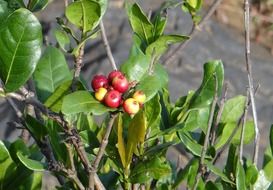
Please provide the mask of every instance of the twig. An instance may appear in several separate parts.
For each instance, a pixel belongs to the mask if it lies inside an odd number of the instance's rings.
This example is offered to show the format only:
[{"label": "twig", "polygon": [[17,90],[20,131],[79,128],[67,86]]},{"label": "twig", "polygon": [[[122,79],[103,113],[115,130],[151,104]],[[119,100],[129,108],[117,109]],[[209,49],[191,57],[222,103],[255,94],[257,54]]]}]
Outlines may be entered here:
[{"label": "twig", "polygon": [[255,139],[255,146],[253,158],[254,165],[257,165],[258,159],[259,148],[260,140],[260,134],[258,126],[258,122],[256,108],[254,94],[253,80],[251,64],[250,59],[250,23],[249,25],[250,15],[249,0],[245,0],[244,3],[244,19],[245,27],[244,25],[245,31],[245,55],[246,67],[248,79],[250,96],[251,103],[253,116],[255,129],[255,134],[256,132]]},{"label": "twig", "polygon": [[84,43],[79,49],[79,53],[77,57],[75,57],[75,63],[74,65],[75,69],[73,78],[71,87],[73,92],[74,91],[76,90],[76,85],[77,81],[79,78],[83,62],[84,48]]},{"label": "twig", "polygon": [[194,23],[191,30],[189,34],[188,35],[190,38],[187,40],[183,42],[171,52],[169,54],[166,59],[163,60],[163,62],[166,66],[167,65],[172,62],[175,57],[175,56],[178,52],[182,52],[182,51],[189,42],[204,25],[209,18],[210,18],[222,1],[223,0],[214,0],[214,1],[207,12],[203,17],[202,19],[197,26]]},{"label": "twig", "polygon": [[[114,121],[117,116],[117,114],[111,114],[110,117],[110,119],[103,138],[101,143],[100,146],[98,153],[92,165],[92,172],[93,174],[96,173],[100,162],[104,154],[105,150],[106,147],[108,143],[108,139],[113,127]],[[92,189],[94,185],[94,175],[90,175],[89,182],[89,188],[91,188]]]},{"label": "twig", "polygon": [[239,158],[242,165],[243,163],[243,159],[242,161],[243,153],[243,147],[244,139],[245,127],[247,116],[249,104],[248,105],[249,99],[249,87],[247,90],[246,103],[245,101],[244,111],[242,124],[242,128],[240,138],[239,156]]},{"label": "twig", "polygon": [[105,47],[108,58],[113,70],[117,70],[117,68],[112,52],[107,38],[103,22],[101,19],[100,23],[101,35],[103,42],[103,43]]},{"label": "twig", "polygon": [[209,138],[212,126],[214,115],[215,109],[218,99],[218,82],[217,77],[214,73],[215,83],[215,91],[213,101],[211,107],[207,129],[204,143],[201,154],[201,158],[200,159],[198,172],[195,178],[195,183],[193,189],[194,190],[196,190],[200,179],[203,171],[204,171],[205,158],[207,151],[207,150],[209,143]]},{"label": "twig", "polygon": [[219,109],[219,110],[217,114],[216,120],[212,129],[211,142],[211,144],[214,144],[216,136],[216,129],[218,128],[221,118],[224,107],[224,104],[226,100],[227,93],[228,87],[227,83],[225,83],[224,88],[224,92],[220,102]]}]

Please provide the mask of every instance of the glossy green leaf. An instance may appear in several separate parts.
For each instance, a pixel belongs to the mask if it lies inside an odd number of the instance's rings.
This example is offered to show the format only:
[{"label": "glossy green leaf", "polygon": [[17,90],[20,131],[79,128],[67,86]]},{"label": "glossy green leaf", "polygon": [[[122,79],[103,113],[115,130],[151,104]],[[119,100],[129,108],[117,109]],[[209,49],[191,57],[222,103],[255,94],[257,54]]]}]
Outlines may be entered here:
[{"label": "glossy green leaf", "polygon": [[207,126],[208,124],[210,109],[210,107],[205,107],[203,108],[199,108],[190,110],[188,114],[187,118],[184,123],[184,126],[183,130],[188,131],[193,131],[197,129],[198,128],[202,129],[203,132],[206,133]]},{"label": "glossy green leaf", "polygon": [[123,129],[122,116],[123,115],[119,114],[115,121],[115,127],[117,130],[118,141],[117,146],[118,150],[122,165],[123,165],[123,168],[127,167],[126,166],[126,153],[124,140],[123,135]]},{"label": "glossy green leaf", "polygon": [[216,142],[215,147],[217,149],[218,149],[225,145],[228,141],[230,137],[235,129],[237,125],[237,123],[233,122],[229,122],[231,123],[226,123],[223,127],[223,129],[222,134],[217,138],[220,139]]},{"label": "glossy green leaf", "polygon": [[263,169],[265,175],[268,180],[272,182],[273,180],[273,174],[272,170],[273,166],[273,158],[271,161],[267,163]]},{"label": "glossy green leaf", "polygon": [[157,131],[157,129],[159,130],[161,116],[161,112],[160,97],[159,95],[156,95],[149,101],[145,103],[145,110],[144,108],[146,118],[147,120],[147,127],[150,128],[151,128],[151,134],[149,135],[154,135],[153,130]]},{"label": "glossy green leaf", "polygon": [[2,141],[0,139],[0,171],[1,169],[0,176],[0,190],[4,190],[3,187],[4,183],[6,183],[8,178],[10,178],[10,177],[15,170],[16,169],[16,165],[13,161],[10,155],[8,150]]},{"label": "glossy green leaf", "polygon": [[32,11],[33,12],[39,11],[44,9],[46,7],[49,2],[49,0],[31,0],[28,6],[28,9]]},{"label": "glossy green leaf", "polygon": [[224,70],[222,61],[218,60],[214,60],[208,62],[204,64],[204,74],[201,86],[199,88],[195,93],[192,98],[190,106],[191,108],[202,107],[206,106],[211,104],[213,100],[215,92],[215,84],[216,84],[215,80],[217,80],[218,86],[218,96],[220,96],[222,92],[222,89],[224,77]]},{"label": "glossy green leaf", "polygon": [[219,177],[224,181],[231,184],[234,184],[221,170],[215,166],[210,162],[206,160],[205,163],[209,170]]},{"label": "glossy green leaf", "polygon": [[64,50],[65,50],[65,47],[70,43],[70,39],[68,35],[65,31],[61,30],[55,30],[54,33],[56,39],[60,47]]},{"label": "glossy green leaf", "polygon": [[12,11],[8,6],[8,3],[4,0],[0,0],[0,27],[2,23],[3,24],[5,20]]},{"label": "glossy green leaf", "polygon": [[130,165],[132,158],[134,152],[136,151],[138,144],[143,144],[144,142],[145,135],[147,126],[147,123],[145,115],[143,111],[142,110],[138,112],[130,122],[129,124],[128,133],[128,139],[126,149],[126,167],[128,167]]},{"label": "glossy green leaf", "polygon": [[6,19],[3,25],[0,30],[0,76],[5,86],[5,90],[9,92],[11,91],[15,91],[25,84],[30,77],[34,71],[39,59],[41,55],[42,37],[42,33],[41,26],[39,22],[35,16],[29,11],[23,8],[15,11]]},{"label": "glossy green leaf", "polygon": [[169,44],[170,45],[176,43],[185,41],[186,40],[190,38],[186,36],[176,35],[164,35],[162,36],[161,36],[155,41],[148,46],[146,50],[146,55],[155,56],[157,58],[159,58],[167,49]]},{"label": "glossy green leaf", "polygon": [[130,176],[129,176],[131,184],[132,183],[143,183],[151,179],[159,179],[164,177],[170,174],[171,173],[171,169],[169,165],[165,162],[163,162],[160,158],[156,157],[154,159],[142,162],[138,162],[140,163],[136,165],[131,172]]},{"label": "glossy green leaf", "polygon": [[90,130],[91,131],[96,131],[97,127],[97,126],[94,120],[92,115],[90,114],[81,113],[79,114],[78,114],[77,118],[76,127],[78,131]]},{"label": "glossy green leaf", "polygon": [[46,168],[45,164],[42,163],[38,161],[34,160],[31,159],[25,156],[20,152],[17,152],[17,155],[22,164],[29,169],[35,171],[45,171],[46,169]]},{"label": "glossy green leaf", "polygon": [[[272,190],[270,189],[269,188],[271,181],[267,179],[267,177],[265,175],[264,170],[260,170],[259,173],[258,178],[255,184],[254,183],[254,188],[252,189],[257,190]],[[272,168],[271,169],[272,171]]]},{"label": "glossy green leaf", "polygon": [[246,190],[245,179],[245,173],[244,169],[239,160],[237,161],[236,176],[236,188],[242,190]]},{"label": "glossy green leaf", "polygon": [[51,46],[49,46],[45,51],[38,64],[34,73],[34,79],[36,86],[37,95],[39,99],[43,102],[47,101],[46,100],[57,88],[60,85],[64,82],[68,81],[72,79],[72,76],[69,69],[64,56],[62,52],[56,48]]},{"label": "glossy green leaf", "polygon": [[222,190],[223,188],[221,183],[215,183],[211,181],[208,181],[205,186],[205,190],[213,190],[211,189],[216,190]]},{"label": "glossy green leaf", "polygon": [[149,66],[150,59],[141,52],[139,52],[139,53],[135,55],[131,53],[129,59],[122,64],[121,67],[121,71],[125,74],[129,81],[140,81],[140,80],[144,75],[147,71]]},{"label": "glossy green leaf", "polygon": [[78,91],[64,97],[62,107],[62,112],[67,115],[81,113],[81,112],[86,113],[91,113],[95,115],[101,115],[109,111],[114,111],[116,110],[105,106],[100,102],[96,100],[90,92],[86,91]]},{"label": "glossy green leaf", "polygon": [[[255,136],[255,129],[254,122],[252,121],[247,121],[245,125],[244,139],[243,143],[246,144],[247,144],[251,143]],[[234,136],[233,140],[232,138],[232,143],[237,144],[235,145],[239,145],[240,143],[240,139],[242,127],[240,127],[240,128],[236,133]]]},{"label": "glossy green leaf", "polygon": [[80,0],[72,3],[66,8],[65,13],[66,16],[69,21],[73,24],[83,29],[83,33],[85,33],[92,30],[98,25],[101,14],[101,8],[99,4],[99,3],[96,2],[91,0]]},{"label": "glossy green leaf", "polygon": [[154,35],[154,39],[158,39],[163,33],[166,26],[167,20],[167,8],[163,7],[162,7],[154,14],[156,15],[152,18],[152,22],[154,26],[153,35]]},{"label": "glossy green leaf", "polygon": [[89,149],[94,149],[99,147],[100,143],[96,136],[96,134],[91,130],[82,130],[84,131],[80,131],[79,134],[84,145],[84,147],[88,148]]},{"label": "glossy green leaf", "polygon": [[71,81],[67,81],[58,86],[56,90],[52,93],[52,95],[48,97],[44,104],[46,106],[51,110],[55,112],[57,112],[61,111],[63,101],[64,97],[70,93],[72,81],[70,80]]},{"label": "glossy green leaf", "polygon": [[38,140],[43,140],[41,139],[47,135],[47,130],[45,126],[41,123],[38,121],[33,117],[29,115],[28,114],[25,118],[26,124],[27,129],[29,130],[32,136],[33,137]]},{"label": "glossy green leaf", "polygon": [[197,11],[201,8],[203,1],[204,0],[187,0],[186,2],[196,11]]},{"label": "glossy green leaf", "polygon": [[200,163],[198,162],[193,162],[193,163],[189,168],[187,179],[187,186],[191,189],[193,188],[196,182],[195,179],[198,172],[199,166]]},{"label": "glossy green leaf", "polygon": [[101,17],[104,15],[107,9],[108,4],[108,0],[93,0],[96,1],[98,4],[99,2],[99,4],[101,8]]},{"label": "glossy green leaf", "polygon": [[255,184],[255,183],[257,179],[259,174],[257,169],[255,165],[251,164],[251,165],[247,167],[246,172],[246,185],[249,186]]},{"label": "glossy green leaf", "polygon": [[12,159],[16,164],[20,164],[21,163],[17,155],[18,152],[22,152],[24,155],[28,155],[28,156],[30,155],[30,151],[28,147],[26,145],[22,139],[18,139],[12,143],[11,144],[9,147],[9,149],[10,155]]},{"label": "glossy green leaf", "polygon": [[141,39],[146,45],[146,46],[152,42],[153,40],[153,25],[148,19],[145,14],[141,9],[138,4],[135,3],[130,9],[128,14],[131,26],[133,30]]},{"label": "glossy green leaf", "polygon": [[167,85],[168,81],[168,75],[166,72],[166,71],[161,65],[157,64],[155,67],[154,73],[150,75],[148,73],[144,75],[144,76],[141,80],[136,89],[138,90],[142,90],[145,93],[146,97],[146,102],[153,98],[158,91]]},{"label": "glossy green leaf", "polygon": [[160,144],[156,146],[152,146],[152,147],[147,149],[144,154],[144,155],[148,157],[152,157],[156,155],[160,155],[161,152],[165,152],[169,147],[174,145],[178,143],[175,142],[165,142],[167,143]]},{"label": "glossy green leaf", "polygon": [[225,102],[222,114],[221,121],[222,123],[233,122],[237,122],[240,118],[244,112],[244,107],[246,99],[246,97],[244,96],[237,96],[235,97],[230,99]]}]

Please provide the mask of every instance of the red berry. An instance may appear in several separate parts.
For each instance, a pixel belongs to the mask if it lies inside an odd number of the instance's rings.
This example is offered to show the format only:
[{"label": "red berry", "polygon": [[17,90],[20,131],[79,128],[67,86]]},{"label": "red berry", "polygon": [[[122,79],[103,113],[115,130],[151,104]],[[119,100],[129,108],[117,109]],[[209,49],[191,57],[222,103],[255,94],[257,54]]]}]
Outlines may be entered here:
[{"label": "red berry", "polygon": [[94,91],[96,91],[100,88],[102,87],[104,88],[108,88],[108,82],[107,78],[103,75],[95,75],[92,80],[91,83],[91,85]]},{"label": "red berry", "polygon": [[123,104],[123,108],[125,112],[131,115],[133,115],[137,113],[139,111],[140,107],[139,103],[133,98],[129,98],[125,100]]},{"label": "red berry", "polygon": [[107,94],[106,94],[104,98],[104,102],[107,106],[112,108],[116,108],[120,106],[120,104],[122,97],[121,99],[121,95],[118,91],[114,90],[109,91]]},{"label": "red berry", "polygon": [[108,76],[108,79],[109,83],[112,83],[113,79],[118,76],[123,75],[123,73],[117,70],[114,70],[110,72]]},{"label": "red berry", "polygon": [[128,80],[127,80],[125,76],[121,75],[116,77],[115,77],[112,82],[112,84],[113,88],[121,93],[122,93],[126,92],[129,86]]}]

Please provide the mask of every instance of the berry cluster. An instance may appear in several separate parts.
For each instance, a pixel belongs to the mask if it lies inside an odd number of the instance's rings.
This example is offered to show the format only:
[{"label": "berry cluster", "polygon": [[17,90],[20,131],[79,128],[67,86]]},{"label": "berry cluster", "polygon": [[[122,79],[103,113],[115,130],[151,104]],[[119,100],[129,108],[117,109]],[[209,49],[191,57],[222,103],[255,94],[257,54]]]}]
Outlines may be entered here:
[{"label": "berry cluster", "polygon": [[124,111],[131,115],[133,115],[137,113],[144,102],[145,102],[146,98],[145,94],[141,91],[136,91],[134,92],[132,97],[128,98],[123,96],[126,96],[129,89],[129,83],[127,79],[122,72],[118,71],[119,70],[115,70],[111,72],[110,72],[108,76],[108,79],[106,76],[102,75],[95,75],[92,80],[91,83],[92,88],[95,92],[95,97],[98,101],[102,102],[107,106],[113,108],[117,108],[121,106],[121,104],[124,110]]}]

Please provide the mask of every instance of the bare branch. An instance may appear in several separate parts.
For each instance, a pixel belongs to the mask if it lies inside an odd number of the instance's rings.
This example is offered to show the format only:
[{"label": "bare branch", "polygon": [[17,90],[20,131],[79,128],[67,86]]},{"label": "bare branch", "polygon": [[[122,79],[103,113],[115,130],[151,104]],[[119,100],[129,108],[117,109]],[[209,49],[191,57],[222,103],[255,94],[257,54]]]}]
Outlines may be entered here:
[{"label": "bare branch", "polygon": [[239,156],[239,158],[242,165],[243,163],[243,159],[242,161],[243,153],[243,147],[244,137],[245,127],[247,116],[249,104],[249,87],[247,90],[246,103],[245,101],[244,111],[242,124],[242,128],[240,138]]},{"label": "bare branch", "polygon": [[74,91],[76,90],[76,85],[78,78],[79,80],[81,70],[83,63],[84,47],[84,43],[79,49],[79,53],[77,57],[75,57],[75,61],[74,68],[75,68],[72,84],[71,86],[73,92]]},{"label": "bare branch", "polygon": [[253,80],[251,63],[250,58],[250,9],[249,0],[245,0],[244,3],[244,20],[245,26],[244,24],[245,34],[245,57],[246,67],[248,79],[250,96],[251,103],[252,109],[252,111],[254,122],[256,136],[255,134],[255,146],[253,160],[254,164],[257,165],[258,160],[258,156],[260,140],[260,134],[259,130],[258,123],[256,108],[254,94],[254,89]]},{"label": "bare branch", "polygon": [[107,38],[103,22],[101,19],[100,23],[101,35],[106,51],[108,58],[113,70],[117,70],[117,68],[112,52]]},{"label": "bare branch", "polygon": [[190,38],[187,40],[183,42],[177,47],[172,51],[169,54],[166,59],[163,60],[163,64],[167,65],[171,63],[174,59],[176,54],[182,52],[182,51],[190,41],[196,34],[202,28],[206,22],[212,15],[215,11],[222,1],[223,0],[214,0],[214,1],[210,7],[207,12],[203,17],[202,19],[197,26],[194,23],[191,30],[189,34],[188,35]]},{"label": "bare branch", "polygon": [[211,107],[208,124],[206,133],[205,138],[204,144],[202,149],[201,156],[199,164],[199,170],[197,174],[195,179],[195,183],[193,189],[194,190],[196,190],[200,179],[204,169],[205,155],[206,157],[207,150],[209,143],[209,138],[212,126],[214,115],[215,109],[218,99],[218,82],[217,77],[214,73],[215,83],[215,91],[213,101],[211,105]]}]

